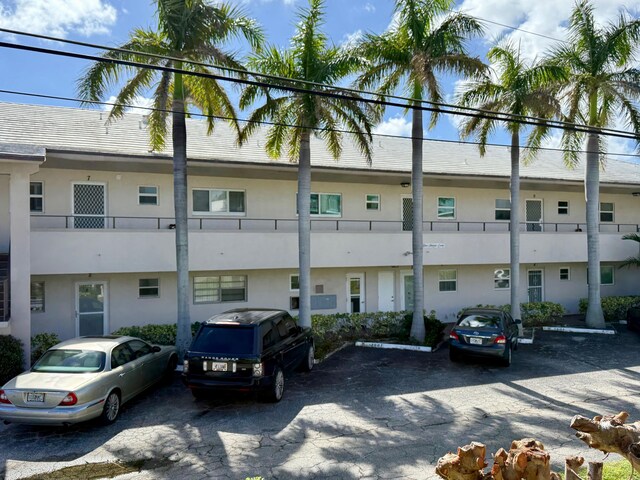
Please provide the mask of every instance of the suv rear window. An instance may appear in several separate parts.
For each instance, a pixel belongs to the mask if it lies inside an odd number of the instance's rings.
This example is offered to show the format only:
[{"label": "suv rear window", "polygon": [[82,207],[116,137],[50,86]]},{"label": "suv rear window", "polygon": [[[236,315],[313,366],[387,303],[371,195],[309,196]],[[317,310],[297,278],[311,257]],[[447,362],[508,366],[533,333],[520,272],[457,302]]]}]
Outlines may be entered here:
[{"label": "suv rear window", "polygon": [[193,351],[221,354],[234,354],[238,355],[254,353],[254,328],[231,326],[211,325],[203,328],[195,339],[191,347]]},{"label": "suv rear window", "polygon": [[463,327],[478,328],[501,328],[501,319],[499,316],[489,315],[476,315],[472,314],[464,317],[461,319],[458,325]]}]

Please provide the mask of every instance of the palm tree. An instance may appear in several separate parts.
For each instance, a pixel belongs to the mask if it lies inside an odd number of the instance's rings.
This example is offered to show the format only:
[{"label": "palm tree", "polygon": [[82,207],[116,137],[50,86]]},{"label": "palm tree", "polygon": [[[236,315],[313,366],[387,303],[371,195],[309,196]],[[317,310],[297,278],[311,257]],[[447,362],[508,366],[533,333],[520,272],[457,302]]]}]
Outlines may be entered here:
[{"label": "palm tree", "polygon": [[[640,253],[635,257],[631,256],[626,259],[620,266],[620,268],[625,267],[629,267],[633,266],[640,267]],[[634,241],[638,243],[640,248],[640,234],[634,233],[628,233],[621,238],[624,240],[630,240]]]},{"label": "palm tree", "polygon": [[[551,90],[544,88],[565,79],[564,70],[560,67],[541,63],[530,65],[521,58],[517,49],[509,43],[502,46],[498,45],[490,49],[487,56],[493,67],[495,75],[483,75],[466,83],[458,96],[459,103],[463,106],[524,116],[549,117],[556,115],[560,112],[560,106]],[[511,312],[514,318],[520,319],[520,278],[519,274],[520,232],[520,136],[525,128],[523,124],[514,122],[505,122],[505,127],[511,135],[510,222],[510,294]],[[493,118],[467,117],[460,126],[462,138],[475,135],[479,143],[480,155],[485,156],[488,136],[497,128],[499,121]],[[530,133],[526,160],[532,159],[547,129],[540,125]]]},{"label": "palm tree", "polygon": [[[567,78],[559,92],[559,97],[566,107],[565,120],[574,123],[581,123],[597,129],[611,126],[615,115],[620,115],[636,133],[640,133],[640,111],[637,102],[640,98],[640,70],[634,66],[640,38],[640,20],[629,19],[622,14],[616,22],[603,27],[595,24],[593,7],[588,0],[583,0],[576,4],[569,21],[569,36],[567,44],[559,46],[553,51],[551,61],[567,69]],[[588,262],[588,306],[585,323],[592,327],[604,327],[604,322],[600,294],[599,209],[599,169],[606,157],[606,138],[596,131],[586,134],[586,162],[585,184]],[[578,163],[578,152],[584,143],[585,133],[564,129],[562,139],[565,161],[571,167]]]},{"label": "palm tree", "polygon": [[[359,47],[360,53],[367,61],[357,82],[359,87],[367,89],[375,87],[380,94],[390,94],[403,87],[405,96],[412,98],[412,183],[413,213],[412,235],[414,308],[411,336],[423,341],[425,334],[424,320],[423,253],[423,120],[422,101],[441,102],[444,97],[436,75],[447,72],[471,76],[486,68],[480,59],[469,57],[464,50],[467,38],[482,34],[484,28],[472,17],[459,13],[444,14],[454,5],[454,0],[396,0],[394,21],[389,29],[381,35],[366,34]],[[430,119],[430,129],[436,125],[439,112],[432,112]]]},{"label": "palm tree", "polygon": [[[125,114],[125,106],[131,103],[136,96],[143,95],[152,90],[153,106],[148,123],[151,147],[156,151],[164,148],[169,126],[168,118],[171,111],[174,176],[174,203],[176,223],[176,251],[178,308],[176,345],[181,356],[185,352],[191,341],[188,286],[189,282],[188,260],[186,123],[187,105],[192,104],[207,114],[235,118],[235,110],[223,87],[214,79],[145,68],[134,68],[98,61],[88,69],[78,82],[79,95],[83,100],[92,101],[105,99],[109,88],[118,84],[123,74],[130,75],[117,95],[116,104],[109,113],[108,121],[113,122]],[[223,4],[212,5],[206,0],[155,0],[157,7],[157,30],[136,29],[131,33],[129,41],[119,48],[130,52],[114,51],[104,54],[104,58],[132,61],[202,73],[210,73],[209,68],[188,62],[216,63],[223,66],[241,68],[234,55],[223,50],[220,45],[239,36],[245,39],[256,49],[263,43],[262,30],[238,8]],[[208,117],[209,133],[214,129],[213,117]],[[143,54],[158,55],[151,58]]]},{"label": "palm tree", "polygon": [[272,158],[280,158],[284,147],[290,160],[298,162],[298,193],[297,197],[299,260],[299,315],[301,326],[311,326],[310,303],[310,228],[311,162],[310,140],[312,134],[324,141],[329,151],[337,160],[342,152],[342,134],[336,130],[342,125],[353,132],[352,137],[360,151],[370,162],[371,156],[371,121],[366,110],[356,96],[344,95],[341,99],[316,95],[308,84],[295,81],[306,81],[334,85],[353,72],[359,62],[345,50],[328,44],[328,39],[320,29],[323,23],[324,9],[324,0],[309,0],[309,9],[301,9],[298,14],[299,21],[289,49],[283,50],[273,47],[266,49],[250,58],[248,63],[250,70],[293,79],[285,84],[307,90],[302,92],[285,92],[277,89],[283,82],[276,80],[262,80],[268,83],[268,87],[249,86],[243,92],[240,99],[240,108],[247,108],[264,96],[264,104],[253,111],[241,137],[243,142],[259,128],[259,122],[270,121],[275,123],[268,131],[265,149]]}]

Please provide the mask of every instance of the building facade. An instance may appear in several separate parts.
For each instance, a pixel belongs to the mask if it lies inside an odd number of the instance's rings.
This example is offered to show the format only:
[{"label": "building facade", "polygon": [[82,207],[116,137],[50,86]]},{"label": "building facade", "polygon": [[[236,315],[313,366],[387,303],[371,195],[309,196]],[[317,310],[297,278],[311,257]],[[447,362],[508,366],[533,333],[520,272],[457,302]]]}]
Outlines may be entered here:
[{"label": "building facade", "polygon": [[[7,262],[5,287],[10,293],[10,318],[0,318],[0,333],[11,333],[25,340],[37,332],[55,332],[63,338],[114,331],[122,326],[175,322],[177,313],[171,152],[149,152],[145,117],[131,113],[117,123],[107,124],[105,112],[0,103],[0,250]],[[297,312],[297,263],[296,166],[286,160],[273,161],[265,155],[261,136],[239,149],[228,127],[220,124],[212,136],[206,136],[206,126],[196,120],[188,122],[189,190],[189,248],[192,321],[202,321],[219,312],[236,307],[275,307]],[[410,141],[402,139],[377,139],[371,166],[349,144],[338,163],[328,156],[320,142],[312,144],[312,311],[318,313],[403,310],[412,308],[411,242]],[[424,249],[425,305],[444,321],[453,321],[459,309],[475,304],[509,304],[509,151],[505,148],[493,148],[481,159],[475,146],[425,141]],[[521,300],[559,302],[570,312],[578,311],[578,300],[587,295],[585,202],[582,183],[583,169],[567,170],[557,152],[543,152],[534,164],[522,167]],[[617,268],[628,256],[637,255],[637,244],[621,240],[624,233],[640,231],[640,165],[610,160],[601,176],[600,238],[602,269],[602,295],[640,294],[640,271]]]}]

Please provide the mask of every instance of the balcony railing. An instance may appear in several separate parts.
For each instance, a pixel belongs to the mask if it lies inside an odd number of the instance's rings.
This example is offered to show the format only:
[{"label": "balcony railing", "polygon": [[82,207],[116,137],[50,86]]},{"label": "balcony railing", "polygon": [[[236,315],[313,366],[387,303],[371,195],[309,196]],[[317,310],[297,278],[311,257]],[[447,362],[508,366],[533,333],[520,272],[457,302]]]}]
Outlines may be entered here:
[{"label": "balcony railing", "polygon": [[[170,217],[132,217],[120,216],[94,217],[63,215],[31,215],[31,228],[35,230],[71,229],[88,230],[169,230],[175,228],[175,219]],[[201,217],[188,219],[189,230],[210,231],[282,232],[297,232],[297,219],[279,219],[232,217],[218,217],[214,218]],[[398,233],[410,231],[410,222],[405,221],[332,219],[328,218],[311,218],[311,230],[318,232],[348,232],[352,233],[363,232]],[[466,221],[440,220],[440,221],[423,221],[424,232],[508,232],[510,228],[509,222],[485,221]],[[522,232],[552,232],[557,233],[586,232],[586,223],[550,223],[524,222],[519,225]],[[600,233],[623,233],[640,232],[640,224],[624,224],[600,223]]]}]

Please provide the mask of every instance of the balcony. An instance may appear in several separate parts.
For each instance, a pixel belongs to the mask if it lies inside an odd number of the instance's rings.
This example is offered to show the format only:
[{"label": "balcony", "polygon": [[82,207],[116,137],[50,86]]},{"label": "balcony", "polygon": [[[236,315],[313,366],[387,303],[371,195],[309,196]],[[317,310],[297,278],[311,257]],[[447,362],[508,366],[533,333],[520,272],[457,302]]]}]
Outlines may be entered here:
[{"label": "balcony", "polygon": [[[90,223],[101,228],[76,228],[78,216],[32,216],[31,248],[32,254],[32,274],[71,274],[175,271],[174,218],[106,217]],[[297,268],[297,219],[199,218],[190,218],[189,223],[190,269],[195,271]],[[411,231],[403,231],[403,221],[380,221],[333,219],[312,219],[312,266],[317,267],[334,267],[411,266]],[[509,224],[504,222],[490,222],[424,221],[425,265],[503,265],[509,262]],[[558,263],[587,262],[586,224],[521,224],[521,263]],[[640,224],[601,224],[601,258],[603,262],[617,262],[636,254],[634,243],[620,240],[623,233],[640,231]]]}]

